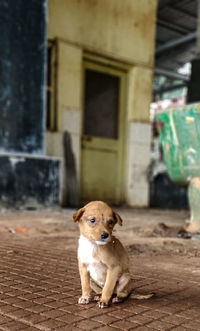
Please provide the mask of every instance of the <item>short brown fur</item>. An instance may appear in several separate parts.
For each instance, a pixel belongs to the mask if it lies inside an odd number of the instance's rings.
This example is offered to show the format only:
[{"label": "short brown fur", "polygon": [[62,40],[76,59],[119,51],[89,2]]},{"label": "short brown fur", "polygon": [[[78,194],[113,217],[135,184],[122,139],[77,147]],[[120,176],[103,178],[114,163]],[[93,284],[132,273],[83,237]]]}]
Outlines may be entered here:
[{"label": "short brown fur", "polygon": [[[86,261],[82,257],[84,249],[84,244],[80,247],[80,240],[79,243],[80,253],[78,253],[80,278],[81,278],[82,291],[82,295],[79,299],[79,304],[86,304],[94,300],[99,301],[98,304],[100,308],[107,307],[112,299],[112,302],[117,303],[122,301],[129,295],[132,290],[131,282],[131,278],[129,270],[129,258],[127,253],[120,241],[111,234],[116,223],[122,226],[122,218],[105,203],[101,201],[93,201],[77,211],[73,216],[74,221],[78,222],[82,239],[83,237],[87,246],[88,241],[92,249],[92,253],[88,250],[88,255],[92,254],[92,260],[87,260],[87,251],[86,254]],[[137,296],[136,294],[135,298],[142,299],[152,296]],[[95,271],[96,280],[91,276],[93,268]],[[102,234],[104,234],[106,233],[108,237],[106,239],[102,239]],[[98,296],[92,296],[92,289]]]}]

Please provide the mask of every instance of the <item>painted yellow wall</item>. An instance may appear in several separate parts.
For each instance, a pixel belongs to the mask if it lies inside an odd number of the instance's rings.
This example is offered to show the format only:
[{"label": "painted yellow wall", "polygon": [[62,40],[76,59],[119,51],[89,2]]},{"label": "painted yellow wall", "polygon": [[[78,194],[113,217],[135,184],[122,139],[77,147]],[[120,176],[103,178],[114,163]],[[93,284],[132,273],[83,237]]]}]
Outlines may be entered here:
[{"label": "painted yellow wall", "polygon": [[81,86],[82,64],[82,50],[79,48],[65,43],[59,40],[58,43],[58,58],[57,81],[58,115],[58,126],[59,130],[63,131],[65,127],[65,122],[63,113],[67,110],[76,110],[80,111],[81,103]]},{"label": "painted yellow wall", "polygon": [[128,120],[131,121],[149,122],[150,117],[149,114],[150,108],[150,104],[152,97],[152,79],[153,74],[152,69],[143,67],[135,66],[129,71],[128,94],[129,95],[128,102]]},{"label": "painted yellow wall", "polygon": [[51,40],[56,37],[63,38],[66,42],[70,42],[88,50],[109,56],[116,59],[132,63],[136,63],[147,66],[153,66],[154,48],[155,18],[156,14],[157,0],[49,0],[49,24],[48,35]]}]

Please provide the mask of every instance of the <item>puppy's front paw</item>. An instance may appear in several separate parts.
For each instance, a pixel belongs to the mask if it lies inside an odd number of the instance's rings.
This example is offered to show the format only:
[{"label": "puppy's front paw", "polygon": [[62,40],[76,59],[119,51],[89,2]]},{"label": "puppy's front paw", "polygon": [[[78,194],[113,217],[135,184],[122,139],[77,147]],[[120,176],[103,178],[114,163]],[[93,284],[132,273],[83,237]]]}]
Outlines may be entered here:
[{"label": "puppy's front paw", "polygon": [[115,296],[112,300],[112,303],[116,303],[114,304],[120,303],[124,301],[124,299],[120,298],[116,296],[116,298]]},{"label": "puppy's front paw", "polygon": [[95,295],[93,299],[95,302],[99,302],[101,297],[101,295]]},{"label": "puppy's front paw", "polygon": [[92,300],[91,296],[83,296],[79,298],[78,303],[81,304],[89,304]]},{"label": "puppy's front paw", "polygon": [[98,303],[99,308],[101,308],[101,309],[109,307],[109,302],[104,302],[100,300]]}]

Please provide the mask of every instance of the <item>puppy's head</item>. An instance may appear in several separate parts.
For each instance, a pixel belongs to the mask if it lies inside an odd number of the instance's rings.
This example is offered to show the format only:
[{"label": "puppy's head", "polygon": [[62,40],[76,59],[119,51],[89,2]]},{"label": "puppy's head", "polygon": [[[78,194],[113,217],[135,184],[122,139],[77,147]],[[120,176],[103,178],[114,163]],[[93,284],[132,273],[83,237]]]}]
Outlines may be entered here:
[{"label": "puppy's head", "polygon": [[78,222],[81,234],[90,240],[95,242],[99,245],[105,245],[111,240],[112,234],[113,229],[116,223],[122,226],[122,220],[119,215],[115,212],[105,203],[101,201],[92,201],[82,208],[77,211],[73,216],[74,221]]}]

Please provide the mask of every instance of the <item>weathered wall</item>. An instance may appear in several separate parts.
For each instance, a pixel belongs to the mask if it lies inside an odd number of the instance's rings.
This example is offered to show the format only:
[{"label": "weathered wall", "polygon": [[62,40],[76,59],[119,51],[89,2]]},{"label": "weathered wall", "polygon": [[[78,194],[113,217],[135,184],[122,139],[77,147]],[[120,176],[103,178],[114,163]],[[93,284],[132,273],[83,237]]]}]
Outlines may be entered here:
[{"label": "weathered wall", "polygon": [[8,0],[4,0],[0,2],[0,42],[1,47],[0,56],[0,119],[0,152],[13,152],[39,154],[44,153],[45,104],[46,90],[45,68],[46,58],[46,9],[47,1],[23,0],[16,1]]},{"label": "weathered wall", "polygon": [[149,115],[152,92],[152,69],[143,67],[136,65],[129,72],[128,97],[128,102],[127,111],[128,115],[127,136],[127,141],[126,178],[125,200],[131,206],[147,206],[149,202],[149,193],[148,170],[150,162],[151,129],[151,124],[149,123],[150,115]]},{"label": "weathered wall", "polygon": [[157,0],[142,0],[138,1],[132,0],[72,0],[68,1],[64,0],[49,0],[49,39],[57,37],[63,38],[67,42],[71,42],[80,46],[86,49],[97,52],[100,54],[106,54],[119,60],[134,62],[143,65],[152,66],[153,62],[154,47],[153,43],[155,24],[155,12],[157,4]]},{"label": "weathered wall", "polygon": [[146,68],[136,65],[129,71],[129,75],[128,94],[129,95],[128,102],[128,121],[133,122],[131,121],[149,122],[149,114],[150,104],[152,96],[152,77],[153,73],[151,68]]},{"label": "weathered wall", "polygon": [[0,3],[0,43],[1,47],[0,56],[0,204],[16,206],[22,205],[36,208],[38,204],[58,204],[59,200],[60,180],[60,173],[61,159],[44,157],[45,143],[46,91],[46,30],[47,0],[20,0],[16,1],[10,0],[2,0]]},{"label": "weathered wall", "polygon": [[60,165],[60,160],[44,157],[38,157],[19,155],[11,155],[1,155],[0,160],[0,169],[4,169],[4,171],[0,171],[0,205],[2,204],[5,206],[35,208],[39,205],[50,205],[59,203],[59,197],[60,183],[59,179]]},{"label": "weathered wall", "polygon": [[151,130],[151,125],[148,123],[130,122],[128,126],[127,152],[127,157],[126,188],[126,201],[129,205],[138,206],[144,206],[148,205],[149,189],[147,174],[150,161],[150,152]]},{"label": "weathered wall", "polygon": [[[64,148],[63,141],[64,131],[71,135],[71,149],[73,153],[75,166],[74,172],[76,173],[77,186],[77,191],[79,191],[80,179],[80,169],[81,147],[81,112],[82,108],[81,101],[81,92],[82,84],[81,86],[82,72],[82,51],[81,49],[58,40],[57,43],[58,50],[57,82],[57,105],[58,127],[58,132],[47,132],[46,137],[46,153],[50,156],[64,157]],[[65,163],[64,161],[62,165],[61,196],[61,204],[66,206],[66,196],[70,193],[66,191],[67,183],[67,177]]]},{"label": "weathered wall", "polygon": [[157,0],[142,0],[138,1],[128,0],[72,0],[68,1],[62,0],[49,0],[49,16],[48,39],[56,39],[58,47],[57,72],[57,97],[58,131],[54,133],[47,132],[47,155],[63,156],[62,136],[65,130],[71,134],[72,148],[75,159],[78,183],[80,179],[81,141],[82,130],[81,126],[82,118],[82,109],[81,96],[83,84],[82,71],[84,52],[97,56],[100,62],[112,61],[112,64],[127,70],[127,82],[126,137],[124,137],[124,147],[126,151],[125,170],[125,201],[132,206],[148,206],[148,184],[146,176],[150,158],[150,147],[151,131],[149,121],[149,106],[151,99],[154,50],[154,40]]}]

